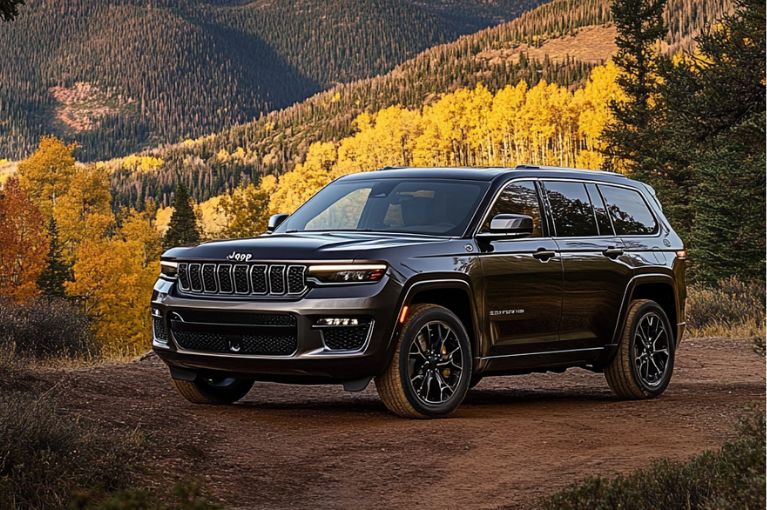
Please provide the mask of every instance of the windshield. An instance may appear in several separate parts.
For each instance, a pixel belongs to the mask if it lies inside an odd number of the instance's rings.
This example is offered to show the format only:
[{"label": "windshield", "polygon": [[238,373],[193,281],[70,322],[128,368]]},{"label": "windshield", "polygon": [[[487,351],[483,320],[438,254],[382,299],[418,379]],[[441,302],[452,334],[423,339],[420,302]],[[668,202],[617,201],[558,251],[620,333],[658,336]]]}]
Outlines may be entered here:
[{"label": "windshield", "polygon": [[331,183],[296,211],[276,232],[334,231],[367,231],[394,232],[456,236],[463,234],[488,185],[484,182],[433,179],[429,180],[415,179],[366,179]]}]

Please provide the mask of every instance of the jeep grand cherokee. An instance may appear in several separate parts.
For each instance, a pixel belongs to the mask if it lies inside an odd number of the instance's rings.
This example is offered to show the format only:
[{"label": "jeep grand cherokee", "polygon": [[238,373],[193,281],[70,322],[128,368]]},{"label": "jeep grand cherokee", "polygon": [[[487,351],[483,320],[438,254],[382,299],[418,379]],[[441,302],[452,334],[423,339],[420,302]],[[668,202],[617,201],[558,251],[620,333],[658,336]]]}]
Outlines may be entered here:
[{"label": "jeep grand cherokee", "polygon": [[581,368],[604,373],[611,390],[622,399],[658,397],[670,383],[676,350],[684,331],[684,246],[666,219],[651,187],[614,173],[525,166],[515,168],[398,168],[341,177],[324,188],[292,215],[273,215],[267,233],[254,239],[220,241],[169,250],[161,257],[162,271],[152,294],[153,349],[167,364],[177,391],[193,403],[231,403],[245,396],[256,380],[301,384],[341,383],[347,391],[362,391],[373,378],[380,398],[392,412],[409,418],[448,416],[483,377]]}]

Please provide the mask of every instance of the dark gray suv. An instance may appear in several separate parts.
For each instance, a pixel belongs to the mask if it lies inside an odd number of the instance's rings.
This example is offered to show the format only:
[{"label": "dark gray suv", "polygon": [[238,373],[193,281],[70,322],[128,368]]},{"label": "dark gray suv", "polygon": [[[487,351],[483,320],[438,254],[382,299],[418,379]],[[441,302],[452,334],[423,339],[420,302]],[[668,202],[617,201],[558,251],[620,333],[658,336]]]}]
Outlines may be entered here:
[{"label": "dark gray suv", "polygon": [[255,380],[300,384],[342,384],[349,391],[362,391],[373,378],[384,405],[401,416],[417,418],[446,416],[458,407],[469,389],[484,377],[581,368],[604,373],[613,392],[622,399],[657,397],[666,389],[672,374],[675,352],[684,332],[685,252],[681,240],[670,227],[651,187],[614,173],[526,166],[515,168],[399,168],[342,177],[328,185],[292,215],[273,215],[267,233],[254,239],[220,241],[167,251],[162,257],[162,273],[153,291],[154,351],[168,364],[176,389],[195,403],[233,403],[250,391]]}]

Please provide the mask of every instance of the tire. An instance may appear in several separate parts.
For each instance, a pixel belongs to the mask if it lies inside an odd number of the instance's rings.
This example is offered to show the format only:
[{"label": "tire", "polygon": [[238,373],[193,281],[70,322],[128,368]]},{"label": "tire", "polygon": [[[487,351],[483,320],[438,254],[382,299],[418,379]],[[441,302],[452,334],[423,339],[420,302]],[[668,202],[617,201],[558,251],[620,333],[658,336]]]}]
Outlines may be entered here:
[{"label": "tire", "polygon": [[249,392],[253,385],[253,381],[233,379],[232,378],[208,379],[198,377],[194,382],[172,379],[173,384],[177,392],[192,403],[199,404],[212,404],[217,405],[234,403],[242,398]]},{"label": "tire", "polygon": [[675,343],[670,323],[663,309],[655,301],[643,299],[630,302],[625,326],[614,358],[604,371],[608,384],[615,395],[622,399],[633,400],[653,398],[662,394],[668,386],[673,372]]},{"label": "tire", "polygon": [[391,412],[407,418],[438,418],[447,416],[458,407],[466,395],[472,375],[472,363],[471,346],[463,323],[450,311],[443,307],[430,304],[420,304],[412,307],[400,333],[400,341],[396,348],[392,361],[383,374],[375,379],[376,388],[382,401]]}]

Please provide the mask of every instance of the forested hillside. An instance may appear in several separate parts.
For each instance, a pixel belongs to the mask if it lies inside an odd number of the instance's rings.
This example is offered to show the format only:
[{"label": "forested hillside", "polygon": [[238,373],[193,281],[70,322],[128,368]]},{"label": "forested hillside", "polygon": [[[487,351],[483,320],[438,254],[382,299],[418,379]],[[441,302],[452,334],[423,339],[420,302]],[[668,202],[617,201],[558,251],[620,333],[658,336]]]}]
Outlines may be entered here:
[{"label": "forested hillside", "polygon": [[[115,205],[137,205],[149,198],[158,198],[161,205],[168,205],[176,182],[185,182],[196,200],[203,201],[234,186],[243,176],[277,174],[289,171],[304,158],[311,143],[318,141],[336,141],[355,133],[354,119],[362,112],[373,113],[393,105],[420,108],[438,99],[439,95],[462,87],[473,88],[480,82],[492,93],[525,80],[530,88],[542,80],[574,88],[582,87],[591,69],[600,61],[579,61],[566,54],[555,58],[532,58],[525,48],[540,46],[545,50],[547,41],[564,37],[562,47],[572,46],[573,54],[578,48],[577,32],[585,27],[610,24],[611,18],[608,0],[557,0],[527,13],[515,20],[428,50],[383,76],[340,85],[289,108],[271,114],[259,120],[214,135],[151,151],[151,155],[164,161],[157,170],[149,172],[116,161],[112,166]],[[691,47],[692,39],[706,24],[732,9],[731,0],[673,0],[668,4],[666,18],[670,28],[666,41],[668,51]]]},{"label": "forested hillside", "polygon": [[287,2],[267,0],[123,0],[106,2],[102,0],[28,0],[17,20],[0,27],[0,103],[0,158],[19,159],[28,155],[44,134],[56,134],[81,145],[76,156],[83,161],[121,156],[160,143],[171,143],[250,121],[271,110],[286,107],[332,85],[384,73],[427,48],[512,18],[540,4],[544,0],[502,0],[477,9],[480,0],[465,0],[449,2],[401,0],[298,0]]}]

